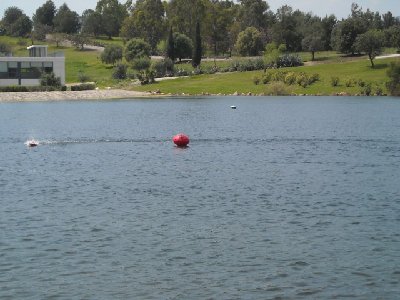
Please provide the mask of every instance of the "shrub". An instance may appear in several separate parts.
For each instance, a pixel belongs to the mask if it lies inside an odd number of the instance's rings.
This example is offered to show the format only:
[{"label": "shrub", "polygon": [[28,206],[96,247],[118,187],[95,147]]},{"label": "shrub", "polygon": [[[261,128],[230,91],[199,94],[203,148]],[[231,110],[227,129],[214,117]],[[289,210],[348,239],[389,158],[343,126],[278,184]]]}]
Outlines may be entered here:
[{"label": "shrub", "polygon": [[368,96],[370,96],[372,91],[371,85],[369,82],[367,85],[366,83],[364,87],[361,87],[360,93],[363,95]]},{"label": "shrub", "polygon": [[273,72],[271,75],[271,80],[274,81],[280,81],[284,82],[287,72],[278,70],[278,71]]},{"label": "shrub", "polygon": [[57,78],[53,72],[49,73],[43,73],[40,79],[40,85],[42,86],[46,86],[61,87],[61,80],[58,76]]},{"label": "shrub", "polygon": [[263,70],[265,67],[264,60],[261,58],[256,58],[252,60],[253,66],[254,66],[254,70]]},{"label": "shrub", "polygon": [[257,85],[260,83],[260,78],[258,76],[254,76],[252,79],[254,84]]},{"label": "shrub", "polygon": [[10,52],[11,54],[11,47],[10,45],[5,43],[5,42],[0,41],[0,56],[4,56],[9,54]]},{"label": "shrub", "polygon": [[160,60],[155,60],[151,65],[151,70],[154,72],[156,77],[163,77],[174,73],[174,64],[171,59],[167,58]]},{"label": "shrub", "polygon": [[137,38],[130,40],[127,44],[125,50],[125,57],[128,62],[130,62],[135,59],[143,57],[150,57],[151,47],[149,44],[142,39],[138,39]]},{"label": "shrub", "polygon": [[304,64],[298,54],[284,54],[280,56],[279,57],[276,63],[277,68],[288,67],[292,67],[301,66]]},{"label": "shrub", "polygon": [[240,65],[240,62],[236,60],[234,60],[230,63],[229,70],[230,72],[234,72],[238,70],[238,66]]},{"label": "shrub", "polygon": [[139,58],[134,59],[131,61],[132,67],[132,68],[139,71],[148,69],[149,68],[151,63],[150,58],[146,57],[141,57]]},{"label": "shrub", "polygon": [[212,67],[208,67],[204,69],[204,73],[207,74],[214,74],[218,72],[219,70],[220,69],[216,66],[210,66]]},{"label": "shrub", "polygon": [[345,82],[346,87],[350,87],[353,86],[354,82],[354,80],[350,78],[351,79],[347,79]]},{"label": "shrub", "polygon": [[296,75],[294,72],[290,72],[286,74],[284,81],[285,84],[292,85],[296,83],[297,76]]},{"label": "shrub", "polygon": [[179,77],[182,76],[188,76],[189,74],[189,72],[187,70],[179,68],[177,68],[174,73],[174,75]]},{"label": "shrub", "polygon": [[339,77],[333,76],[335,77],[331,77],[331,86],[335,87],[339,85],[340,80]]},{"label": "shrub", "polygon": [[117,79],[126,79],[127,77],[127,66],[124,64],[117,64],[114,68],[112,76],[112,78]]},{"label": "shrub", "polygon": [[365,87],[366,84],[365,81],[364,81],[361,79],[359,79],[357,83],[359,87]]},{"label": "shrub", "polygon": [[154,78],[154,72],[149,70],[143,70],[145,71],[140,71],[137,76],[139,80],[142,85],[153,83],[155,82]]},{"label": "shrub", "polygon": [[291,88],[283,83],[284,82],[274,82],[270,84],[269,84],[266,90],[266,94],[268,95],[279,96],[288,95],[292,94]]},{"label": "shrub", "polygon": [[299,73],[297,76],[296,81],[298,84],[299,85],[303,87],[304,88],[308,86],[310,83],[311,85],[311,79],[307,74],[303,73]]},{"label": "shrub", "polygon": [[386,85],[388,90],[391,95],[396,96],[400,96],[400,63],[398,63],[392,62],[387,72],[388,78],[389,76],[389,81]]},{"label": "shrub", "polygon": [[103,63],[110,64],[114,65],[116,62],[121,60],[123,55],[123,50],[121,46],[117,45],[114,45],[110,44],[112,45],[107,45],[104,49],[104,50],[101,54],[101,60]]},{"label": "shrub", "polygon": [[89,81],[90,81],[90,77],[84,73],[84,72],[80,70],[78,73],[78,78],[79,82],[83,83]]},{"label": "shrub", "polygon": [[380,96],[384,95],[383,94],[383,89],[379,86],[376,87],[375,95]]},{"label": "shrub", "polygon": [[1,86],[0,88],[0,92],[34,92],[53,91],[62,91],[66,90],[66,86],[59,87],[49,86]]},{"label": "shrub", "polygon": [[71,86],[71,91],[77,91],[94,90],[96,88],[95,84],[89,83],[84,83],[86,84],[82,84]]},{"label": "shrub", "polygon": [[267,72],[265,73],[264,73],[261,80],[263,84],[269,84],[267,83],[271,82],[272,78],[272,72]]},{"label": "shrub", "polygon": [[200,75],[204,73],[202,69],[200,67],[198,67],[196,68],[192,71],[193,76],[194,75]]},{"label": "shrub", "polygon": [[311,75],[311,78],[312,82],[310,83],[313,83],[320,80],[320,75],[317,73],[315,73]]}]

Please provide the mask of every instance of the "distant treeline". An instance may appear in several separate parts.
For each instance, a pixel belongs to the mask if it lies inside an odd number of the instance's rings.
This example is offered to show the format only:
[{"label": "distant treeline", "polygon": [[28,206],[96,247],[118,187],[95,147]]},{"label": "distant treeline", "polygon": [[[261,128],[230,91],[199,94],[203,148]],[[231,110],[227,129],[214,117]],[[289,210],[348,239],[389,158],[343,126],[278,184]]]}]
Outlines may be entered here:
[{"label": "distant treeline", "polygon": [[351,54],[357,52],[356,37],[372,29],[380,33],[384,46],[400,48],[400,20],[394,17],[390,11],[384,14],[365,9],[355,3],[351,5],[348,18],[339,20],[333,15],[321,17],[294,9],[286,4],[275,12],[271,11],[268,2],[261,0],[243,0],[236,2],[224,0],[172,0],[168,1],[154,0],[138,0],[133,4],[131,0],[121,4],[118,0],[99,0],[95,8],[86,10],[80,15],[64,4],[57,9],[53,1],[49,0],[38,8],[31,19],[15,6],[7,8],[0,22],[0,35],[29,37],[33,40],[44,40],[47,34],[51,33],[55,37],[59,34],[70,34],[82,37],[94,37],[105,36],[110,38],[118,36],[128,40],[134,38],[144,39],[151,47],[152,53],[158,53],[165,48],[165,42],[171,29],[176,33],[185,35],[195,41],[196,23],[200,23],[202,46],[214,55],[226,55],[235,52],[242,55],[254,55],[264,50],[266,44],[284,45],[287,52],[333,50]]}]

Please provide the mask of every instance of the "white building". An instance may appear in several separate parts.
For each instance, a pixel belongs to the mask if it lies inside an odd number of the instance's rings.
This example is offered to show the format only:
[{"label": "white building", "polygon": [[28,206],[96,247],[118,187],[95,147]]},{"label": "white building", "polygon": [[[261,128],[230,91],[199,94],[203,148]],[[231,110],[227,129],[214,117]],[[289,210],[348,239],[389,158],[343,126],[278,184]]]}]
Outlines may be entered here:
[{"label": "white building", "polygon": [[56,77],[60,77],[62,86],[65,84],[65,56],[58,53],[48,55],[47,46],[43,45],[34,45],[27,48],[29,51],[29,57],[0,57],[0,86],[12,86],[16,85],[31,86],[36,86],[40,85],[40,77],[43,72],[48,73],[54,72]]}]

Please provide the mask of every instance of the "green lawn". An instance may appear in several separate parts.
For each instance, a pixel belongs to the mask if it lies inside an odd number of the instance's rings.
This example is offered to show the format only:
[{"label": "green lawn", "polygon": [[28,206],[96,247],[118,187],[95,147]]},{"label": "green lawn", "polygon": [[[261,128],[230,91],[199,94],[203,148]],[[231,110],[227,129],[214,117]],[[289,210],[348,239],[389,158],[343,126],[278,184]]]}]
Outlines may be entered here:
[{"label": "green lawn", "polygon": [[[376,68],[372,69],[367,59],[339,63],[319,64],[316,65],[282,69],[294,72],[303,72],[311,74],[318,73],[320,76],[320,80],[313,84],[305,88],[297,85],[289,86],[292,92],[298,94],[329,95],[344,92],[351,94],[359,94],[361,89],[358,85],[350,87],[345,86],[346,79],[351,78],[356,80],[361,79],[367,83],[371,83],[372,87],[372,92],[375,92],[377,87],[382,88],[386,93],[385,83],[387,80],[386,71],[390,62],[396,59],[386,59],[376,61]],[[145,86],[139,86],[135,89],[140,91],[159,90],[165,93],[179,94],[183,93],[188,94],[200,94],[204,93],[217,94],[233,94],[234,92],[260,94],[267,92],[269,86],[264,84],[254,85],[253,80],[254,76],[261,77],[263,73],[262,71],[253,71],[251,72],[237,72],[195,76],[173,80],[168,80]],[[336,76],[340,78],[340,84],[335,87],[331,86],[331,76]]]}]

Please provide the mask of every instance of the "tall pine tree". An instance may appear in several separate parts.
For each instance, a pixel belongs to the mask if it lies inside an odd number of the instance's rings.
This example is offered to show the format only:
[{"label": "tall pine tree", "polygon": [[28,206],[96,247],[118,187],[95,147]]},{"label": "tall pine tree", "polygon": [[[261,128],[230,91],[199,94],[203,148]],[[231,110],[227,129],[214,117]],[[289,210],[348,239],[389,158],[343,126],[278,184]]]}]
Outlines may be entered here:
[{"label": "tall pine tree", "polygon": [[173,33],[172,31],[172,27],[170,27],[170,30],[167,42],[167,47],[166,56],[172,60],[173,63],[175,60],[174,42]]},{"label": "tall pine tree", "polygon": [[202,55],[202,45],[200,29],[200,24],[198,21],[196,25],[195,40],[194,53],[192,61],[192,66],[195,67],[199,66],[201,61]]}]

